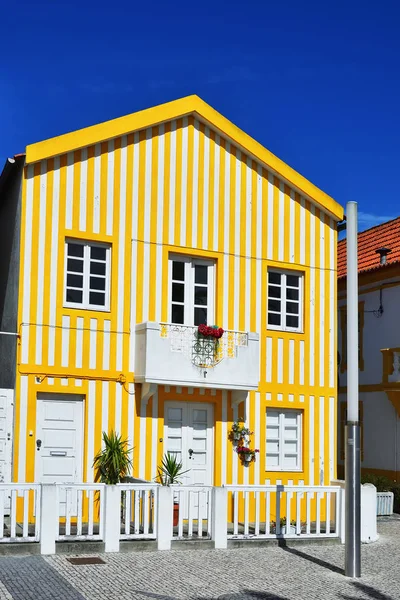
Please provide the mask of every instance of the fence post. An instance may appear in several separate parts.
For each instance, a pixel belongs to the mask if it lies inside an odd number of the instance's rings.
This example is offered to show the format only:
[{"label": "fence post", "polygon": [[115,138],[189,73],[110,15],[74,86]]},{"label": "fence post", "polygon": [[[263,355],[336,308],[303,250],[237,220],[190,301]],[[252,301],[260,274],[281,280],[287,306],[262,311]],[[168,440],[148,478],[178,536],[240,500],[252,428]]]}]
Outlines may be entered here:
[{"label": "fence post", "polygon": [[341,543],[344,544],[345,542],[345,488],[341,486],[340,493],[340,524],[339,535]]},{"label": "fence post", "polygon": [[173,533],[173,491],[171,487],[167,486],[160,486],[156,489],[158,494],[156,507],[157,515],[157,550],[171,550],[171,541]]},{"label": "fence post", "polygon": [[56,484],[41,484],[40,531],[40,554],[47,555],[55,554],[57,531],[59,524],[59,517],[58,510],[59,506],[57,488]]},{"label": "fence post", "polygon": [[104,508],[104,532],[105,552],[118,552],[120,544],[121,510],[121,492],[119,487],[115,485],[105,485],[104,488],[105,497]]},{"label": "fence post", "polygon": [[227,488],[221,487],[213,487],[212,490],[211,519],[211,529],[212,539],[214,542],[214,549],[227,549]]}]

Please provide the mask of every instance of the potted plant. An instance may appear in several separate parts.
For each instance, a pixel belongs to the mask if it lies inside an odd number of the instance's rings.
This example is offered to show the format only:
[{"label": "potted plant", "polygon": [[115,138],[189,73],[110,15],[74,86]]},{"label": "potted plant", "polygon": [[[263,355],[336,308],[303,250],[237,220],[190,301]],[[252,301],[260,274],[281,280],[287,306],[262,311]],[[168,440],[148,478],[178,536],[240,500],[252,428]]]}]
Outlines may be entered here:
[{"label": "potted plant", "polygon": [[93,467],[95,470],[95,482],[99,482],[111,485],[115,485],[121,482],[124,478],[128,477],[132,469],[132,461],[131,456],[133,449],[128,447],[128,440],[123,440],[120,435],[113,431],[108,434],[104,431],[102,435],[104,446],[95,456],[93,462]]},{"label": "potted plant", "polygon": [[[280,534],[285,535],[286,533],[291,534],[295,534],[296,532],[296,521],[291,520],[290,523],[289,527],[287,529],[287,524],[286,517],[282,517],[280,520]],[[273,520],[271,523],[273,533],[276,533],[276,524]]]},{"label": "potted plant", "polygon": [[196,366],[204,368],[213,367],[219,362],[219,342],[224,333],[224,330],[216,325],[212,326],[204,324],[200,324],[195,334],[195,337],[192,349],[192,358],[193,362]]},{"label": "potted plant", "polygon": [[232,426],[228,435],[229,440],[236,445],[241,445],[241,443],[246,436],[250,436],[253,432],[245,426],[242,419],[233,422]]},{"label": "potted plant", "polygon": [[[158,474],[156,478],[157,482],[164,486],[168,486],[181,483],[181,476],[189,471],[187,470],[183,471],[183,463],[178,460],[176,456],[167,452],[162,459],[161,464],[158,468]],[[177,526],[179,521],[179,503],[174,500],[173,515],[173,527]]]},{"label": "potted plant", "polygon": [[248,447],[242,446],[238,446],[236,449],[237,454],[238,454],[243,466],[249,466],[251,462],[255,462],[256,458],[256,453],[260,453],[258,449],[253,449]]}]

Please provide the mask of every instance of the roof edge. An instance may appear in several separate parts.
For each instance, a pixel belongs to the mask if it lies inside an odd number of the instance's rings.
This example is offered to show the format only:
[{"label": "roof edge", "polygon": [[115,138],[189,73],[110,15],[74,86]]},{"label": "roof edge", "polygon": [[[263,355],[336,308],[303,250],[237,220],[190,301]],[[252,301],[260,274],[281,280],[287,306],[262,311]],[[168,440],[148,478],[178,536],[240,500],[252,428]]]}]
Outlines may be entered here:
[{"label": "roof edge", "polygon": [[228,137],[272,171],[288,182],[303,195],[308,197],[329,213],[335,220],[339,221],[343,219],[344,209],[331,197],[313,184],[218,112],[196,95],[189,96],[108,121],[29,145],[26,150],[26,164],[32,163],[97,143],[171,120],[189,115],[194,114]]}]

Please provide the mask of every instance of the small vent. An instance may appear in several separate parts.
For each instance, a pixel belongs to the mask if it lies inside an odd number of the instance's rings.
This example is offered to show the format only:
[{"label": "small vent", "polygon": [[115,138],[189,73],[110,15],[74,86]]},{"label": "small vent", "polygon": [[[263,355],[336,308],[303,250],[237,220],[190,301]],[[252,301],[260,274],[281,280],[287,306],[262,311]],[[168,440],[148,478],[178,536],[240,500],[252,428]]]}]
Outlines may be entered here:
[{"label": "small vent", "polygon": [[377,516],[385,516],[392,515],[393,513],[394,500],[394,496],[393,492],[377,492]]},{"label": "small vent", "polygon": [[387,256],[391,251],[391,249],[383,247],[376,250],[376,251],[380,256],[380,264],[383,265],[387,263]]},{"label": "small vent", "polygon": [[98,557],[78,557],[74,558],[69,558],[67,559],[71,564],[76,565],[89,565],[106,564],[106,562],[105,561]]}]

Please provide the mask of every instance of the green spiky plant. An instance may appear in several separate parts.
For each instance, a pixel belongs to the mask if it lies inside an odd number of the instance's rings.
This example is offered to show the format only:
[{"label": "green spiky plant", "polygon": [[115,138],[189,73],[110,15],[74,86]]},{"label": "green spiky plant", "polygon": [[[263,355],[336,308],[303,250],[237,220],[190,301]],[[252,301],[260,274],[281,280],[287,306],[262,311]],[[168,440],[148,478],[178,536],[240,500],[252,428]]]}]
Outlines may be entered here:
[{"label": "green spiky plant", "polygon": [[158,468],[158,474],[156,478],[157,482],[164,486],[172,485],[181,483],[181,479],[182,475],[188,472],[188,470],[183,471],[183,463],[178,460],[176,456],[169,453],[164,454],[162,459],[161,464]]},{"label": "green spiky plant", "polygon": [[128,476],[132,469],[132,461],[131,456],[133,449],[128,447],[128,441],[122,439],[122,437],[113,430],[108,434],[103,431],[102,436],[104,444],[104,448],[99,451],[95,457],[93,463],[93,467],[95,470],[95,482],[99,482],[111,485],[119,483]]}]

